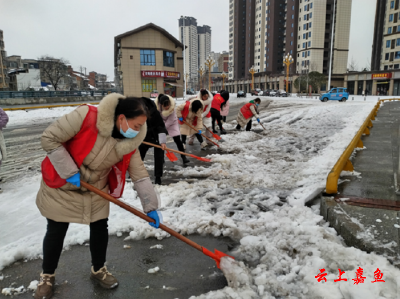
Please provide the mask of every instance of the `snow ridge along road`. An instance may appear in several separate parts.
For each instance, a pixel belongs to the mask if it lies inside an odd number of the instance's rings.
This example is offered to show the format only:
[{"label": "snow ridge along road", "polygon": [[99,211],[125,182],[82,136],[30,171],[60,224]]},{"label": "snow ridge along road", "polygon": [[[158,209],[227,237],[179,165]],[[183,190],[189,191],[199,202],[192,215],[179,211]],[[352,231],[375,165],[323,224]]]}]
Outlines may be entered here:
[{"label": "snow ridge along road", "polygon": [[[235,290],[228,287],[192,298],[341,298],[398,298],[400,271],[394,267],[383,257],[346,247],[339,236],[319,214],[319,206],[306,207],[305,203],[324,188],[327,175],[356,133],[375,104],[377,100],[322,103],[318,100],[272,99],[273,101],[260,115],[266,129],[260,133],[235,131],[235,120],[223,126],[231,133],[222,137],[225,142],[221,143],[221,151],[210,151],[213,164],[176,169],[175,174],[184,178],[202,178],[159,187],[165,224],[184,234],[200,233],[215,236],[228,236],[240,242],[240,246],[232,253],[237,259],[245,262],[252,276],[252,281],[245,287]],[[5,184],[0,203],[0,211],[5,211],[0,218],[0,225],[9,229],[0,231],[0,269],[20,258],[34,258],[40,254],[45,222],[36,209],[34,199],[39,185],[40,175],[22,178],[23,184],[11,181]],[[131,241],[152,237],[160,239],[168,237],[166,233],[156,230],[117,207],[111,206],[109,226],[110,234],[129,232]],[[65,246],[84,243],[89,234],[79,225],[71,225],[65,241]],[[140,209],[140,202],[132,188],[132,184],[128,182],[123,200]],[[354,286],[357,268],[363,268],[366,283]],[[374,273],[379,267],[385,282],[372,284]],[[320,269],[325,269],[327,282],[319,282],[315,277],[320,273]],[[338,277],[338,268],[346,272],[343,276],[347,281],[334,282]],[[254,121],[254,129],[260,126]],[[22,221],[31,225],[22,225]]]}]

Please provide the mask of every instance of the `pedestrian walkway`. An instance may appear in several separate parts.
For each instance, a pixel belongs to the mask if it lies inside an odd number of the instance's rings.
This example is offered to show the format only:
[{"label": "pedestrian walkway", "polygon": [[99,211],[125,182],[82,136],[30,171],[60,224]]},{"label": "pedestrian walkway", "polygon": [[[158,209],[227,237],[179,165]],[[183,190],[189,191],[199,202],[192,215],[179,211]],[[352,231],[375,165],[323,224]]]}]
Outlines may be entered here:
[{"label": "pedestrian walkway", "polygon": [[[323,197],[321,205],[321,213],[344,239],[348,246],[353,246],[368,252],[374,252],[384,255],[396,265],[400,265],[400,241],[399,237],[400,231],[400,197],[397,193],[399,177],[400,101],[384,102],[379,110],[369,136],[364,135],[362,139],[365,149],[358,152],[352,160],[355,175],[341,177],[339,181],[338,194],[334,197]],[[360,202],[355,205],[346,204],[346,201],[352,200]],[[378,204],[379,208],[374,205]]]}]

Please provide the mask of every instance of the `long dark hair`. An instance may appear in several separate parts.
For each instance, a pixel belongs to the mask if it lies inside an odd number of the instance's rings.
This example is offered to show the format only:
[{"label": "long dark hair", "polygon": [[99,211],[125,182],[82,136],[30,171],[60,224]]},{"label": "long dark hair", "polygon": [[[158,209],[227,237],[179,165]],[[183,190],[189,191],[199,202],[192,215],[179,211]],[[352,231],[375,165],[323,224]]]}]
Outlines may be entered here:
[{"label": "long dark hair", "polygon": [[193,101],[191,109],[193,113],[197,113],[199,109],[200,109],[204,106],[203,105],[200,100],[197,100]]},{"label": "long dark hair", "polygon": [[208,91],[205,89],[201,89],[200,91],[201,97],[205,95],[209,95]]},{"label": "long dark hair", "polygon": [[149,117],[149,113],[147,108],[143,103],[141,99],[141,98],[132,97],[128,97],[124,99],[119,99],[115,111],[114,119],[117,119],[119,115],[123,114],[128,119],[133,119],[139,116],[145,115],[143,116]]},{"label": "long dark hair", "polygon": [[159,104],[164,107],[170,106],[171,104],[170,98],[167,96],[163,94],[161,94],[158,96],[159,100]]}]

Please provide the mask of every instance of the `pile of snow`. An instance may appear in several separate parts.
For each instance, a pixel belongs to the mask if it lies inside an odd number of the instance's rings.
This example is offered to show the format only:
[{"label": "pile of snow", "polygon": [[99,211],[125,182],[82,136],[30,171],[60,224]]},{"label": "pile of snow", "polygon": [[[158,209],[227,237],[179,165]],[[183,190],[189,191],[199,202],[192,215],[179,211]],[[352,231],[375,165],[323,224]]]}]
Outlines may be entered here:
[{"label": "pile of snow", "polygon": [[[230,284],[227,288],[191,298],[211,299],[226,298],[397,298],[400,281],[400,271],[394,267],[383,257],[345,246],[342,240],[320,215],[318,206],[308,208],[303,204],[324,188],[327,175],[370,112],[376,101],[358,101],[343,103],[334,102],[322,103],[318,100],[308,100],[284,98],[275,101],[260,115],[266,130],[259,134],[252,132],[237,132],[223,136],[220,153],[210,155],[214,163],[201,166],[183,168],[177,164],[175,173],[185,178],[204,178],[190,183],[184,181],[166,186],[158,186],[163,206],[164,224],[186,235],[197,233],[214,236],[229,236],[240,244],[232,253],[238,263],[233,267],[225,266]],[[35,198],[40,182],[40,175],[25,178],[19,182],[4,183],[0,204],[0,210],[5,211],[0,219],[0,226],[8,228],[0,231],[0,269],[21,258],[37,258],[41,253],[41,245],[47,223],[35,207]],[[165,232],[153,228],[143,221],[115,205],[111,205],[109,220],[109,233],[119,235],[126,231],[130,239],[139,240],[152,237],[160,240],[170,236]],[[64,244],[67,248],[73,244],[85,244],[89,238],[89,227],[72,223],[69,228]],[[129,204],[141,210],[140,201],[132,187],[132,183],[127,183],[123,198]],[[354,285],[358,268],[363,268],[363,276],[367,278],[362,285]],[[378,268],[386,282],[371,283]],[[327,282],[318,282],[316,276],[324,269]],[[348,280],[335,282],[339,274],[338,268],[346,273],[342,276]],[[234,129],[235,122],[226,125],[227,130]]]}]

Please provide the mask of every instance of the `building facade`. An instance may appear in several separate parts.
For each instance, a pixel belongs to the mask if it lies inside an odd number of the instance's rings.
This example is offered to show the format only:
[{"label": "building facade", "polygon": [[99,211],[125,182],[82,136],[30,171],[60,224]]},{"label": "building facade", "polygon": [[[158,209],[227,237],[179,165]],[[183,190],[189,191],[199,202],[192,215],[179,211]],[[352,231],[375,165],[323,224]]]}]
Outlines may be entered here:
[{"label": "building facade", "polygon": [[199,26],[197,27],[198,37],[198,66],[204,66],[204,63],[211,53],[211,27],[206,25],[202,25],[204,26]]},{"label": "building facade", "polygon": [[9,86],[9,79],[7,75],[6,58],[7,54],[5,50],[5,45],[3,36],[3,32],[4,31],[0,30],[0,90],[8,90]]},{"label": "building facade", "polygon": [[[371,60],[371,70],[376,71],[380,70],[381,62],[383,37],[384,31],[387,2],[386,0],[377,0],[375,14],[374,32],[373,39],[372,51]],[[399,1],[396,1],[397,3],[397,10],[399,6]]]},{"label": "building facade", "polygon": [[[330,60],[330,54],[332,39],[332,28],[334,25],[333,47],[332,74],[341,74],[346,73],[347,69],[348,54],[349,48],[350,26],[352,0],[300,0],[299,15],[298,21],[297,60],[296,69],[298,73],[316,71],[325,74],[329,74]],[[334,11],[334,1],[336,1],[336,8]]]},{"label": "building facade", "polygon": [[[400,13],[400,6],[398,0],[389,0],[385,2],[384,17],[380,17],[382,19],[376,20],[375,25],[379,20],[383,19],[382,36],[381,42],[380,47],[381,45],[380,65],[379,70],[391,70],[400,69]],[[375,28],[374,37],[374,42],[375,42],[375,32],[378,39],[379,38],[378,28]],[[377,4],[379,6],[379,0]],[[375,43],[373,49],[375,49]]]},{"label": "building facade", "polygon": [[227,52],[223,52],[220,56],[219,54],[218,63],[218,72],[222,73],[223,72],[228,73],[229,55]]},{"label": "building facade", "polygon": [[181,43],[185,45],[185,73],[189,74],[188,83],[188,87],[190,88],[197,84],[198,71],[199,63],[198,55],[199,51],[198,46],[197,20],[192,17],[181,17],[179,20],[179,39]]},{"label": "building facade", "polygon": [[183,46],[181,42],[162,28],[152,23],[143,26],[115,37],[114,40],[114,65],[118,79],[118,83],[126,96],[146,97],[150,97],[153,91],[170,95],[174,97],[181,97],[183,93]]}]

